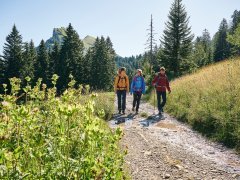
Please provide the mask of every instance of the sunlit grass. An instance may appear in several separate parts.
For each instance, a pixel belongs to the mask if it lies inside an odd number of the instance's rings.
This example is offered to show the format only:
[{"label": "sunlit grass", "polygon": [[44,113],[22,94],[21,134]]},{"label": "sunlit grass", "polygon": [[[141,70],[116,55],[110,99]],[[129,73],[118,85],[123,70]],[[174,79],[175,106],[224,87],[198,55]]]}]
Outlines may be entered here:
[{"label": "sunlit grass", "polygon": [[[166,111],[177,118],[190,124],[196,129],[206,135],[231,147],[235,147],[240,148],[240,58],[237,58],[219,63],[200,69],[196,73],[179,78],[171,82],[172,94],[168,96]],[[153,103],[153,94],[149,100]]]}]

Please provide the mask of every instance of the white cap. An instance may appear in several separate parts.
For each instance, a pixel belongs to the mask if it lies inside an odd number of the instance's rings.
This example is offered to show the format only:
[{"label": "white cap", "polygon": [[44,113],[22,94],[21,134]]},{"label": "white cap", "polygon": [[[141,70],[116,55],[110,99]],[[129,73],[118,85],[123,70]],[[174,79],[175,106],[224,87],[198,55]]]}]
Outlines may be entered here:
[{"label": "white cap", "polygon": [[136,70],[142,74],[142,70],[140,69],[138,69]]}]

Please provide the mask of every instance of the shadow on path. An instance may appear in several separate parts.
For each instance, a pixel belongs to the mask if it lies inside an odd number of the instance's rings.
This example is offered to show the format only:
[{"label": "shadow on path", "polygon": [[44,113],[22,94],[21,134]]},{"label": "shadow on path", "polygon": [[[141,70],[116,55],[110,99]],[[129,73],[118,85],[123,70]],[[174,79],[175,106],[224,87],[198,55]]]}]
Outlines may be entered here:
[{"label": "shadow on path", "polygon": [[139,121],[140,124],[144,127],[150,127],[148,126],[153,125],[159,122],[160,121],[165,119],[164,115],[157,115],[159,114],[150,116],[143,120]]},{"label": "shadow on path", "polygon": [[136,114],[131,113],[127,115],[125,114],[126,115],[122,114],[117,114],[113,115],[113,119],[115,120],[115,124],[117,124],[126,123],[124,122],[130,119],[131,120],[138,114],[134,113]]}]

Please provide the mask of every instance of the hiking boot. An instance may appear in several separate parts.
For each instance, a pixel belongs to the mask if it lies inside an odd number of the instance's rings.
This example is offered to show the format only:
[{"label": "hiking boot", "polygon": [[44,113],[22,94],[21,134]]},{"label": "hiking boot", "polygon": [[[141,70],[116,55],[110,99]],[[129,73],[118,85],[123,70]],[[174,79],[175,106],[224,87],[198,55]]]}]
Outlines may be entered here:
[{"label": "hiking boot", "polygon": [[121,110],[119,110],[119,114],[121,114]]},{"label": "hiking boot", "polygon": [[158,114],[161,115],[162,115],[162,112],[160,110]]},{"label": "hiking boot", "polygon": [[125,114],[125,111],[123,109],[122,113]]},{"label": "hiking boot", "polygon": [[133,107],[132,110],[133,111],[136,109]]},{"label": "hiking boot", "polygon": [[136,114],[140,113],[138,112],[140,111],[136,110]]}]

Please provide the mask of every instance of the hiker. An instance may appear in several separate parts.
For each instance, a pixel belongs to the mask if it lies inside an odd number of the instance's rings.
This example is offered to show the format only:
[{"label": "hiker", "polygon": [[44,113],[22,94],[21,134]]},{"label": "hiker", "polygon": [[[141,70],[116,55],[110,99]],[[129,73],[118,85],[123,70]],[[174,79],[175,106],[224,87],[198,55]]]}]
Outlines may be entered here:
[{"label": "hiker", "polygon": [[[168,79],[166,74],[165,73],[165,69],[166,68],[162,67],[161,66],[160,71],[155,77],[152,82],[152,85],[156,88],[157,98],[158,105],[158,109],[160,116],[163,112],[163,109],[166,103],[166,88],[170,94],[171,93],[171,89],[170,88]],[[161,99],[162,97],[162,101],[161,103]]]},{"label": "hiker", "polygon": [[118,103],[118,110],[120,115],[122,111],[123,114],[125,114],[126,104],[126,96],[129,91],[129,80],[127,75],[126,74],[126,68],[124,67],[122,67],[119,72],[119,73],[115,79],[114,88],[116,95],[117,93]]},{"label": "hiker", "polygon": [[134,111],[136,106],[136,114],[138,114],[140,103],[141,97],[143,93],[144,95],[145,91],[145,84],[144,77],[142,75],[142,71],[143,70],[139,69],[138,68],[137,73],[134,77],[131,84],[131,96],[133,93],[133,104],[132,111]]}]

